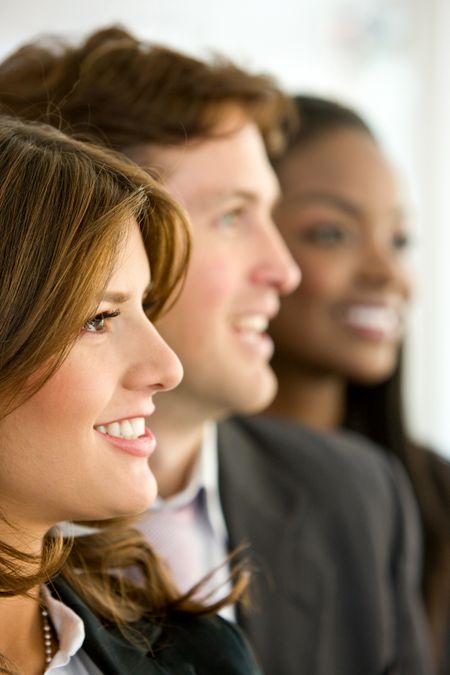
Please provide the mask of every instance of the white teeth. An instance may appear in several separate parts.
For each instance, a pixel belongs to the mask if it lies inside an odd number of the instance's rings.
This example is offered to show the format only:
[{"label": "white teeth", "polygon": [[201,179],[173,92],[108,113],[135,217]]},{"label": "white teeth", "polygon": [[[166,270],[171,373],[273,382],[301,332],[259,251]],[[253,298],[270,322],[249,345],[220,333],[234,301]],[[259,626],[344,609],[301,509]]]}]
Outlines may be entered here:
[{"label": "white teeth", "polygon": [[118,422],[114,422],[107,425],[106,429],[107,433],[108,434],[115,437],[120,437],[121,435],[121,430],[120,425]]},{"label": "white teeth", "polygon": [[358,327],[381,331],[385,333],[393,333],[398,330],[400,322],[399,313],[392,308],[383,307],[353,306],[348,309],[345,314],[346,321],[351,324]]},{"label": "white teeth", "polygon": [[132,426],[134,435],[137,437],[141,436],[145,434],[145,422],[144,418],[137,418],[130,420],[131,426]]},{"label": "white teeth", "polygon": [[121,437],[127,439],[135,439],[145,434],[145,418],[133,418],[131,419],[126,419],[119,422],[113,422],[107,425],[99,425],[96,429],[100,432],[115,437]]},{"label": "white teeth", "polygon": [[268,321],[267,317],[261,314],[251,315],[243,316],[239,318],[234,322],[236,327],[243,330],[250,330],[256,332],[261,333],[266,331],[268,327]]},{"label": "white teeth", "polygon": [[133,428],[131,424],[128,420],[125,420],[121,421],[120,426],[121,436],[128,439],[133,437],[134,435]]}]

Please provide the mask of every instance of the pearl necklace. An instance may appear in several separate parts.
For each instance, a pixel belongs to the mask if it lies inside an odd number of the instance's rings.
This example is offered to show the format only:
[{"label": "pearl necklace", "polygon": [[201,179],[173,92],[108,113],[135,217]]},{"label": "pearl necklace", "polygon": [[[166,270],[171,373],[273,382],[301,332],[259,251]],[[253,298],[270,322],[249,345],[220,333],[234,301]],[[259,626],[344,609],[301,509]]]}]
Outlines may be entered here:
[{"label": "pearl necklace", "polygon": [[45,662],[46,666],[50,663],[53,657],[52,638],[51,628],[48,616],[48,612],[44,605],[40,604],[40,609],[42,621],[43,633],[45,652]]}]

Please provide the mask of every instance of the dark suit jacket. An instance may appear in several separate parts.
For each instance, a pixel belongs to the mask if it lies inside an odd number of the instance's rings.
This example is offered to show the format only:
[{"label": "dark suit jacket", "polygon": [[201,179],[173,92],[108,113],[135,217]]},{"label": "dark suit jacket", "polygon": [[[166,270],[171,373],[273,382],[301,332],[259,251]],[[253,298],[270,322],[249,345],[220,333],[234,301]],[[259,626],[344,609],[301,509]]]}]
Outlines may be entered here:
[{"label": "dark suit jacket", "polygon": [[232,549],[244,541],[249,543],[254,576],[253,585],[254,613],[239,619],[268,675],[422,675],[431,671],[418,583],[420,567],[420,541],[415,504],[403,470],[365,440],[351,436],[338,438],[309,431],[297,425],[261,418],[228,421],[219,425],[219,479],[222,503]]},{"label": "dark suit jacket", "polygon": [[[143,620],[131,626],[134,641],[126,640],[117,628],[106,628],[63,579],[59,578],[52,582],[51,592],[79,615],[85,624],[86,636],[83,648],[98,668],[106,675],[261,675],[240,632],[231,624],[218,617],[204,617],[174,616],[162,626]],[[138,635],[144,639],[136,642]]]}]

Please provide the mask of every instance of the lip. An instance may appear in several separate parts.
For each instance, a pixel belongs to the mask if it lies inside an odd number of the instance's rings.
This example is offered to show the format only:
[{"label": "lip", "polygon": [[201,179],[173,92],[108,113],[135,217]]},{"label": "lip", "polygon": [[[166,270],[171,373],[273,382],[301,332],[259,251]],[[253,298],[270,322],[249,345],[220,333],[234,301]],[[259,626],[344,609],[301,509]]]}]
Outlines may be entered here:
[{"label": "lip", "polygon": [[379,342],[397,342],[400,338],[402,334],[403,324],[403,308],[401,303],[397,302],[380,302],[356,301],[343,304],[336,308],[336,317],[343,326],[359,337]]},{"label": "lip", "polygon": [[269,322],[278,314],[280,307],[280,302],[278,297],[274,297],[273,300],[267,302],[263,304],[252,306],[239,311],[233,313],[233,320],[236,321],[243,317],[247,316],[260,315],[266,317]]},{"label": "lip", "polygon": [[272,339],[266,331],[253,329],[250,324],[247,328],[245,322],[245,317],[262,317],[269,323],[278,313],[280,304],[277,296],[273,296],[264,302],[247,307],[243,310],[233,313],[231,320],[231,327],[234,335],[247,354],[254,355],[263,360],[268,362],[273,355],[274,349],[274,344]]},{"label": "lip", "polygon": [[[149,428],[146,427],[144,435],[134,439],[124,439],[126,438],[112,436],[102,432],[97,429],[94,429],[105,441],[121,450],[125,453],[137,457],[142,457],[147,458],[151,456],[156,448],[156,439]],[[130,418],[122,418],[125,419],[132,419]]]},{"label": "lip", "polygon": [[117,417],[113,419],[106,421],[100,421],[95,423],[95,427],[102,426],[106,426],[112,423],[117,422],[121,422],[127,420],[139,418],[147,418],[151,416],[155,410],[155,406],[151,406],[151,407],[139,412],[135,411],[127,415],[123,415],[122,417]]},{"label": "lip", "polygon": [[274,349],[274,344],[272,338],[265,332],[259,332],[243,328],[233,327],[233,333],[239,340],[241,345],[245,348],[247,352],[254,354],[268,361],[272,357]]}]

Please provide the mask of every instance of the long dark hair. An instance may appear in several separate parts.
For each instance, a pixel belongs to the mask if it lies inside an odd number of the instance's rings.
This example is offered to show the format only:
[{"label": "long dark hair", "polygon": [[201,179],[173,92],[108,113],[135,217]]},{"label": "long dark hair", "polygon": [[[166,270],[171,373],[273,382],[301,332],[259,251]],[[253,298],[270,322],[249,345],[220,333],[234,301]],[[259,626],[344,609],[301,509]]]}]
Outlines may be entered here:
[{"label": "long dark hair", "polygon": [[395,371],[388,379],[375,385],[349,383],[347,387],[344,427],[365,435],[398,458],[407,470],[417,499],[424,533],[424,561],[423,590],[435,652],[439,661],[445,639],[449,619],[450,597],[450,464],[432,450],[416,443],[410,438],[406,430],[402,392],[402,367],[400,361]]},{"label": "long dark hair", "polygon": [[[418,503],[424,534],[424,560],[423,591],[436,655],[440,661],[450,615],[450,463],[433,451],[414,442],[408,434],[405,422],[402,390],[402,359],[400,353],[397,367],[392,375],[386,380],[374,385],[359,384],[349,381],[346,392],[344,427],[365,435],[401,461],[409,475]],[[289,138],[288,152],[312,141],[326,133],[343,128],[352,128],[366,133],[376,142],[373,132],[362,118],[353,110],[330,100],[308,96],[296,96],[294,100],[300,117],[300,126]]]}]

